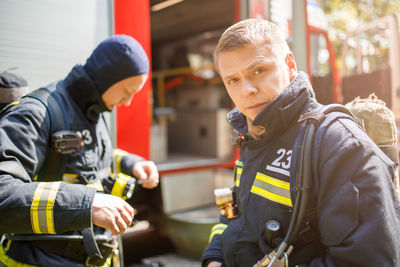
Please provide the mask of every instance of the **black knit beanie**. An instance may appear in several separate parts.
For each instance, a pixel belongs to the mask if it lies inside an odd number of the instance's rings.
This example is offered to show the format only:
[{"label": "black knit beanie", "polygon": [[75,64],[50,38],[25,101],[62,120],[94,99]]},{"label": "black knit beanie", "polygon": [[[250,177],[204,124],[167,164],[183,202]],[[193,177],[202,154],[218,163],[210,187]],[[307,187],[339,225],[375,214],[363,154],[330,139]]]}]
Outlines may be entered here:
[{"label": "black knit beanie", "polygon": [[90,77],[101,95],[114,84],[126,78],[142,74],[147,74],[149,71],[149,62],[146,53],[140,44],[132,37],[125,35],[115,35],[106,39],[100,43],[87,60],[83,67]]}]

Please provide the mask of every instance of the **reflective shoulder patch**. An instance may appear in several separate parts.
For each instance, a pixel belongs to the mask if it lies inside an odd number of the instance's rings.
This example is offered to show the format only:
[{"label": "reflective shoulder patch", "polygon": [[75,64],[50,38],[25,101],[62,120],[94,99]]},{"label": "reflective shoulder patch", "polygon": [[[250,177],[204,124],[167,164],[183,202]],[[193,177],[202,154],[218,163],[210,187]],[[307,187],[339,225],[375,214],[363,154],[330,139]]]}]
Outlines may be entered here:
[{"label": "reflective shoulder patch", "polygon": [[290,196],[290,183],[258,172],[255,179],[251,189],[251,193],[255,194],[272,201],[278,203],[291,207],[292,207],[292,202]]}]

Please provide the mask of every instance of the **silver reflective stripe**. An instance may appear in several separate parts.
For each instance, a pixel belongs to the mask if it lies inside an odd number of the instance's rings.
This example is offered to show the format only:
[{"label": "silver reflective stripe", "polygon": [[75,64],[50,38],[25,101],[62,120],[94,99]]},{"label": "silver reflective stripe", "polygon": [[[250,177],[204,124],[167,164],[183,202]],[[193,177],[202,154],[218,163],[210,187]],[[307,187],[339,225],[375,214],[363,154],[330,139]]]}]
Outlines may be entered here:
[{"label": "silver reflective stripe", "polygon": [[288,198],[290,198],[290,191],[286,189],[281,188],[273,185],[269,183],[265,183],[265,182],[259,180],[255,180],[253,184],[253,186],[255,186],[263,189],[276,195],[282,196]]},{"label": "silver reflective stripe", "polygon": [[292,207],[292,204],[290,194],[290,183],[270,176],[261,173],[257,173],[256,177],[252,186],[251,191],[253,193],[270,200],[284,205]]},{"label": "silver reflective stripe", "polygon": [[57,193],[61,182],[40,182],[37,187],[34,194],[31,206],[31,220],[33,232],[38,234],[43,233],[48,233],[55,234],[54,220],[53,213],[53,209]]},{"label": "silver reflective stripe", "polygon": [[14,161],[4,161],[0,162],[0,171],[3,171],[17,178],[27,179],[31,179],[30,178],[28,174],[24,168],[18,163]]}]

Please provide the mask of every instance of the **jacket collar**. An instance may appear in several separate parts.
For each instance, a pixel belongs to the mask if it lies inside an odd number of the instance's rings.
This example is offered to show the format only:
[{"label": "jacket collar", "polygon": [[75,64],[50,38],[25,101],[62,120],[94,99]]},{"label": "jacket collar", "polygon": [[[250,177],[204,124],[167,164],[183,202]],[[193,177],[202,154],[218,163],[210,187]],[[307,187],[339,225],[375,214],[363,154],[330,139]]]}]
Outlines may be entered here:
[{"label": "jacket collar", "polygon": [[[311,98],[315,100],[315,96],[307,75],[303,72],[299,72],[296,78],[269,104],[257,115],[252,124],[255,126],[261,126],[265,128],[264,138],[270,138],[282,132],[290,126],[294,122],[297,120],[308,99]],[[235,107],[227,116],[228,122],[236,129],[240,132],[248,135],[248,127],[246,117]]]},{"label": "jacket collar", "polygon": [[63,81],[63,86],[67,92],[77,104],[81,110],[88,120],[94,123],[98,121],[101,112],[108,111],[108,110],[103,101],[100,94],[96,88],[93,82],[81,65],[76,65],[71,71],[68,75]]}]

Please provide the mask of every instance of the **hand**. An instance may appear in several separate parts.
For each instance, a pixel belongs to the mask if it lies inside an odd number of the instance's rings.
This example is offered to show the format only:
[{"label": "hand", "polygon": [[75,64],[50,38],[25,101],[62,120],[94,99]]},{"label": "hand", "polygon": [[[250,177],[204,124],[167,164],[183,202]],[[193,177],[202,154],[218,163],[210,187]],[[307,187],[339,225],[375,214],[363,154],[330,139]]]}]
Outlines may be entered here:
[{"label": "hand", "polygon": [[123,233],[130,225],[133,219],[134,213],[134,209],[126,202],[122,198],[111,195],[99,193],[96,193],[94,199],[92,207],[92,220],[93,224],[102,227],[111,231],[115,235]]},{"label": "hand", "polygon": [[214,261],[210,262],[207,266],[208,267],[219,267],[223,264],[221,262]]},{"label": "hand", "polygon": [[144,188],[151,189],[157,186],[159,182],[159,176],[157,168],[153,161],[138,161],[134,166],[132,170],[132,172],[133,176],[134,176],[142,181],[142,185]]}]

